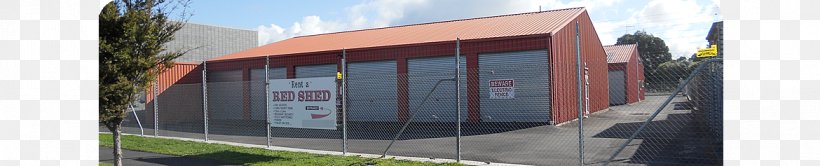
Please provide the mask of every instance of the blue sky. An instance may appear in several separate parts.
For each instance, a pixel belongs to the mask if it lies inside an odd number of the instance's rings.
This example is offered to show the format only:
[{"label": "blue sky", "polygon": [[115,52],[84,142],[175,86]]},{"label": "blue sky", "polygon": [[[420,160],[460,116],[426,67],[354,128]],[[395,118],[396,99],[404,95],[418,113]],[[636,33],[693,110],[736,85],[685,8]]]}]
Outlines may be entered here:
[{"label": "blue sky", "polygon": [[715,14],[718,9],[716,0],[582,0],[578,1],[558,0],[331,0],[306,0],[285,2],[281,1],[258,0],[225,1],[221,0],[194,0],[191,5],[194,14],[189,22],[259,31],[259,45],[261,45],[297,36],[369,28],[486,16],[538,11],[539,6],[544,10],[583,6],[588,9],[600,38],[604,44],[614,44],[617,38],[627,32],[631,33],[637,30],[644,30],[664,39],[674,56],[689,56],[699,47],[704,47],[706,43],[704,39],[712,22],[716,20]]}]

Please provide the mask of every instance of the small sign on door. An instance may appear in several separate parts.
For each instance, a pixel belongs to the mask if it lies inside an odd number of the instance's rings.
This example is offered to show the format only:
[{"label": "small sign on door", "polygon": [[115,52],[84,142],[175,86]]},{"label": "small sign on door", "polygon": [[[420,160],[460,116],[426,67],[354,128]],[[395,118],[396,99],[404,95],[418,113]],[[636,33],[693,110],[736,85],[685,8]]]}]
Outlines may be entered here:
[{"label": "small sign on door", "polygon": [[490,96],[488,97],[491,99],[514,99],[515,97],[514,79],[496,79],[494,80],[490,80],[489,83]]}]

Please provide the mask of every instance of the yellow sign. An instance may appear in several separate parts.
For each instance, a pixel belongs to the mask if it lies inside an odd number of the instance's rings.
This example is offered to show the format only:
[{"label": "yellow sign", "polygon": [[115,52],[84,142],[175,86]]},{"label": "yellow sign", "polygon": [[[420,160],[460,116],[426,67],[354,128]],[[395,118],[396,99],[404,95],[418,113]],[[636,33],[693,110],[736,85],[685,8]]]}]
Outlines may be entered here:
[{"label": "yellow sign", "polygon": [[700,58],[711,57],[717,56],[717,46],[712,44],[710,48],[703,49],[699,49],[696,55],[696,57]]},{"label": "yellow sign", "polygon": [[337,72],[337,76],[336,74],[337,78],[338,79],[342,79],[342,75],[341,72]]}]

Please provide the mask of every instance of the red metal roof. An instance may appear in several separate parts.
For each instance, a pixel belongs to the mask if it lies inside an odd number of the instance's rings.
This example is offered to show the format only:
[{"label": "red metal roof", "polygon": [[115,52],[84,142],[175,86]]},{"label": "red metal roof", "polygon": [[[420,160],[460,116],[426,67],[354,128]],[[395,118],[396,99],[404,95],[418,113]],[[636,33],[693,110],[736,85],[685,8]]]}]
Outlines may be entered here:
[{"label": "red metal roof", "polygon": [[338,50],[414,44],[453,41],[458,37],[462,40],[480,39],[545,34],[551,34],[558,30],[586,10],[582,7],[564,9],[496,16],[427,23],[370,29],[341,32],[304,36],[296,37],[235,53],[211,59],[211,61],[267,56],[273,56]]},{"label": "red metal roof", "polygon": [[604,46],[604,49],[607,55],[607,63],[626,63],[629,61],[631,54],[632,56],[633,51],[637,51],[637,45],[635,44],[623,44],[619,45],[612,45]]}]

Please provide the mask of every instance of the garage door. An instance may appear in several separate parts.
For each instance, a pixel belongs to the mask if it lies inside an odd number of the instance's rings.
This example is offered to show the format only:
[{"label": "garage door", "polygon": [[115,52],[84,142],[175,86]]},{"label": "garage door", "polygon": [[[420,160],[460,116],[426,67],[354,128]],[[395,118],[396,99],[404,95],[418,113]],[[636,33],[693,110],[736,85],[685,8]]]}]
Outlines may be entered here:
[{"label": "garage door", "polygon": [[609,91],[609,97],[610,105],[621,105],[626,103],[625,86],[625,76],[624,71],[620,70],[615,70],[617,71],[609,71],[608,73]]},{"label": "garage door", "polygon": [[[548,55],[547,50],[536,50],[534,51],[514,52],[483,54],[479,54],[480,100],[480,114],[483,122],[549,122],[550,110],[550,84]],[[511,99],[491,99],[489,85],[490,80],[500,80],[505,80],[512,79],[514,82],[514,90],[515,96]]]},{"label": "garage door", "polygon": [[[411,114],[417,114],[414,120],[416,122],[455,122],[457,113],[456,110],[456,90],[454,81],[446,81],[442,83],[436,91],[432,94],[430,99],[417,111],[415,111],[419,106],[424,98],[439,80],[444,79],[453,78],[455,73],[455,60],[453,56],[440,56],[440,57],[408,59],[408,77],[409,103]],[[462,55],[460,58],[461,87],[460,87],[462,102],[461,101],[462,120],[466,120],[467,115],[466,74],[466,58]]]},{"label": "garage door", "polygon": [[[250,75],[250,83],[251,101],[252,119],[257,120],[265,120],[266,112],[265,103],[266,97],[265,80],[265,73],[264,69],[252,69]],[[269,79],[286,79],[286,68],[279,67],[281,68],[271,68],[269,71]]]},{"label": "garage door", "polygon": [[396,61],[391,60],[389,61],[377,61],[349,63],[348,66],[348,119],[351,121],[369,121],[392,122],[397,121],[397,86]]},{"label": "garage door", "polygon": [[321,65],[316,65],[296,66],[295,69],[295,77],[298,78],[322,77],[334,77],[336,76],[337,68],[337,64],[323,64]]},{"label": "garage door", "polygon": [[208,103],[209,119],[242,119],[244,114],[243,111],[243,93],[241,93],[243,89],[242,74],[242,70],[234,70],[230,71],[220,71],[208,72]]}]

